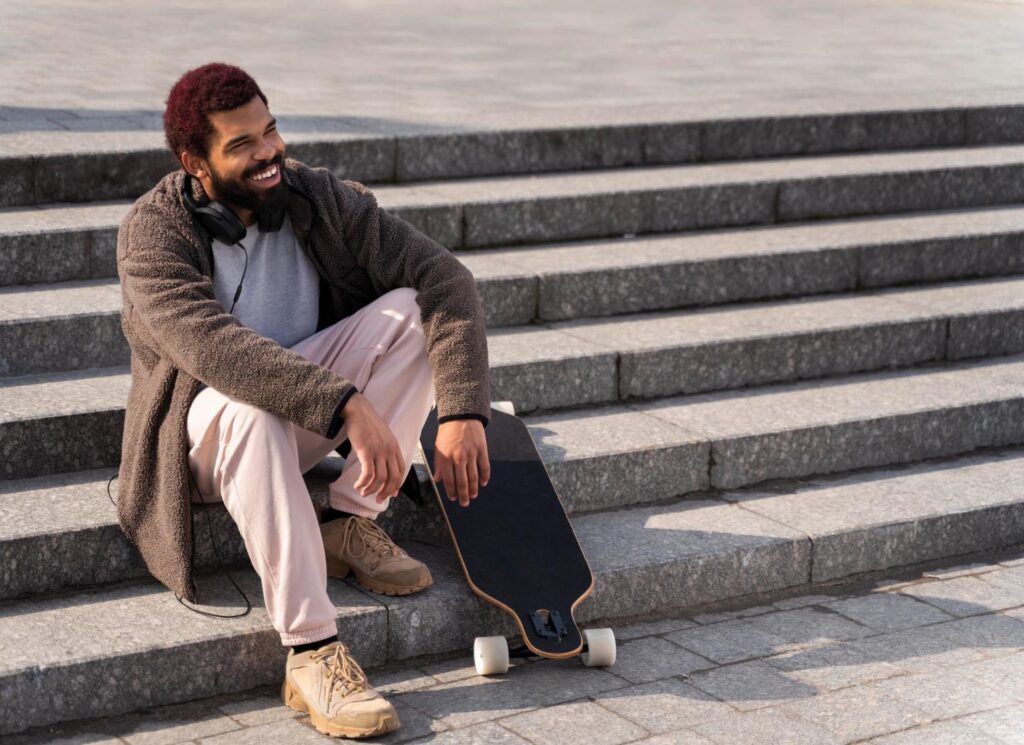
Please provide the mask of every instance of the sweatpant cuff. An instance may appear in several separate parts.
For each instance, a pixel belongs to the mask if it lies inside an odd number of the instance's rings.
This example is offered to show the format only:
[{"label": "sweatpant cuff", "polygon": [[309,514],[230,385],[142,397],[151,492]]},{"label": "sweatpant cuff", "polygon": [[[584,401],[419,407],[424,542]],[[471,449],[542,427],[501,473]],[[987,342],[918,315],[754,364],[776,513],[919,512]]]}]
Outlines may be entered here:
[{"label": "sweatpant cuff", "polygon": [[334,635],[338,633],[337,622],[334,620],[313,629],[299,632],[289,633],[284,632],[280,633],[282,645],[287,646],[294,646],[321,640]]}]

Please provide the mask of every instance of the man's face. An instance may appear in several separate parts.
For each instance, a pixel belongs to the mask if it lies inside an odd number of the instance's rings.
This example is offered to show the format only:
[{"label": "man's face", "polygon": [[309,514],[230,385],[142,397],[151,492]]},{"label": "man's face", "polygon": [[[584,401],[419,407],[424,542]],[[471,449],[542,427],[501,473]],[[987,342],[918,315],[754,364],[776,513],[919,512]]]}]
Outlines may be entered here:
[{"label": "man's face", "polygon": [[[209,153],[207,159],[209,178],[216,198],[246,210],[257,212],[266,207],[283,206],[287,199],[287,186],[283,181],[281,170],[285,153],[285,145],[276,127],[276,122],[259,96],[254,96],[250,102],[236,109],[212,113],[209,118],[214,130],[209,139]],[[271,172],[273,176],[258,180],[253,177]]]}]

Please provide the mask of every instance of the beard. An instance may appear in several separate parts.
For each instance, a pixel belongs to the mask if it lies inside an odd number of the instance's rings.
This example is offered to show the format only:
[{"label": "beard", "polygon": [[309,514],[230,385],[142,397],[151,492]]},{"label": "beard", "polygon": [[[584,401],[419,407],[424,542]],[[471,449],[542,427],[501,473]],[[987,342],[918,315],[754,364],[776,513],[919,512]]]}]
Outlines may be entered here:
[{"label": "beard", "polygon": [[[289,197],[283,174],[283,157],[279,154],[272,159],[250,169],[237,180],[226,180],[209,164],[209,174],[212,185],[220,200],[229,202],[241,208],[249,210],[257,214],[264,210],[284,207]],[[270,189],[262,189],[251,184],[250,175],[261,172],[275,163],[282,172],[281,179],[277,185]]]}]

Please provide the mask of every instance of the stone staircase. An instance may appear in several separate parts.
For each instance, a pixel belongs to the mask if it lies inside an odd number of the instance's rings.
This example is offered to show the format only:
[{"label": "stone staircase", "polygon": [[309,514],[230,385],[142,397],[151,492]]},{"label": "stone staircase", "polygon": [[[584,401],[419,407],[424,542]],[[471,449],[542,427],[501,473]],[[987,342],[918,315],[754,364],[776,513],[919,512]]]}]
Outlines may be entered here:
[{"label": "stone staircase", "polygon": [[[495,398],[512,400],[530,427],[597,577],[595,593],[579,607],[582,622],[679,610],[1005,548],[1024,541],[1024,150],[1019,133],[1024,106],[868,112],[527,130],[338,136],[289,142],[289,155],[370,184],[382,204],[455,251],[476,276],[486,309]],[[194,614],[150,576],[118,526],[106,483],[116,472],[129,379],[114,255],[116,229],[129,204],[171,167],[160,148],[0,156],[0,416],[0,735],[65,720],[114,714],[278,682],[286,652],[265,616],[260,588],[234,524],[220,504],[195,508],[197,587],[207,615]],[[367,669],[421,655],[468,651],[474,636],[513,632],[511,622],[469,592],[432,504],[399,499],[382,522],[434,570],[435,587],[411,598],[385,598],[330,579],[342,635]],[[312,495],[321,504],[342,460],[332,456],[306,476]],[[253,603],[248,614],[233,580]]]}]

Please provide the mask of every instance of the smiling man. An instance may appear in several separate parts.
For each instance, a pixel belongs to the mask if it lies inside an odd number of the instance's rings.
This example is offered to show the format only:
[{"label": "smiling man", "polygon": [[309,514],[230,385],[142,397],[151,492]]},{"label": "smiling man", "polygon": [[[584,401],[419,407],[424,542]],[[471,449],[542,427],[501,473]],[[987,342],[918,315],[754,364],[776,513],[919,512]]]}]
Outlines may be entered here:
[{"label": "smiling man", "polygon": [[[166,141],[179,166],[134,203],[118,232],[117,262],[123,297],[122,326],[130,347],[132,379],[124,422],[118,506],[119,521],[154,576],[180,596],[198,602],[193,576],[192,502],[223,502],[259,575],[269,619],[288,650],[281,696],[290,707],[309,712],[316,729],[338,737],[382,734],[400,726],[396,711],[370,684],[337,632],[337,611],[327,592],[327,576],[348,576],[370,591],[408,595],[432,583],[428,568],[396,545],[375,522],[406,478],[425,418],[436,402],[439,424],[433,475],[466,507],[490,473],[484,430],[490,415],[490,381],[483,310],[473,276],[446,248],[378,206],[369,188],[287,157],[266,97],[252,78],[238,67],[213,62],[185,73],[171,88],[164,115]],[[347,440],[352,450],[339,477],[328,487],[330,506],[320,523],[302,475]]]}]

